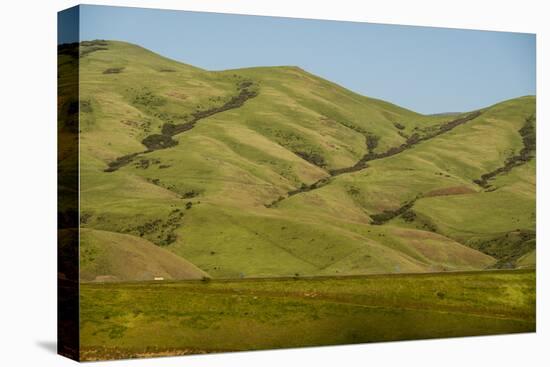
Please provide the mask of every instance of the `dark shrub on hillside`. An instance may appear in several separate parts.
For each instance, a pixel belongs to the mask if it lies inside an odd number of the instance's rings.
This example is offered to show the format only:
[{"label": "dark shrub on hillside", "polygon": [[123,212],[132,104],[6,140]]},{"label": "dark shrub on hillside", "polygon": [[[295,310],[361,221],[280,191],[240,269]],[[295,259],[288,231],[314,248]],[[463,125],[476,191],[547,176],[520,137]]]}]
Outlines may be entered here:
[{"label": "dark shrub on hillside", "polygon": [[191,191],[186,192],[181,196],[184,198],[193,198],[199,195],[200,194],[199,192],[195,190],[191,190]]},{"label": "dark shrub on hillside", "polygon": [[92,105],[90,101],[88,100],[81,100],[80,103],[80,111],[85,113],[89,113],[93,112]]},{"label": "dark shrub on hillside", "polygon": [[308,162],[320,167],[326,167],[326,162],[323,156],[322,156],[318,153],[314,152],[296,151],[295,154],[297,155]]},{"label": "dark shrub on hillside", "polygon": [[146,146],[150,151],[171,147],[177,145],[177,141],[173,140],[171,136],[159,134],[153,134],[148,136],[142,140],[142,144]]},{"label": "dark shrub on hillside", "polygon": [[407,222],[411,222],[415,220],[416,216],[416,214],[414,211],[410,210],[402,214],[402,216],[403,220]]},{"label": "dark shrub on hillside", "polygon": [[394,126],[398,129],[401,130],[405,129],[405,126],[401,124],[398,122],[394,122]]},{"label": "dark shrub on hillside", "polygon": [[103,71],[103,74],[116,74],[120,73],[125,69],[122,67],[119,67],[115,68],[109,68]]},{"label": "dark shrub on hillside", "polygon": [[380,138],[381,137],[368,133],[366,137],[366,142],[367,148],[369,152],[373,152],[374,150],[378,145]]}]

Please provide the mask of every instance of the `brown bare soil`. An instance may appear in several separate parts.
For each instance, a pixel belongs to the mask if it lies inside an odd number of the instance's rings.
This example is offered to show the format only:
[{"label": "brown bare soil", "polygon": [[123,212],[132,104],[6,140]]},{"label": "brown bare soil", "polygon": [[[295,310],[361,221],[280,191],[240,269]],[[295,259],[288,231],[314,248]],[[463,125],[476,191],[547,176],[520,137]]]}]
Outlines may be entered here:
[{"label": "brown bare soil", "polygon": [[424,197],[444,196],[453,195],[460,195],[476,193],[476,191],[470,188],[463,186],[455,186],[453,187],[443,188],[430,191],[425,194],[424,193]]}]

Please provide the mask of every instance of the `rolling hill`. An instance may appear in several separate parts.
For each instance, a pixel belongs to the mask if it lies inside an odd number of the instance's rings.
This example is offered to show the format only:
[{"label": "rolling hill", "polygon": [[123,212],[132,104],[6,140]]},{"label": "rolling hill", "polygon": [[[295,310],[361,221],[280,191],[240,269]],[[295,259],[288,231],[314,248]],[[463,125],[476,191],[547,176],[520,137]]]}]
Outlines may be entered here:
[{"label": "rolling hill", "polygon": [[[422,115],[381,100],[364,97],[294,66],[263,67],[220,71],[209,71],[168,59],[137,46],[119,41],[82,41],[77,52],[67,52],[60,57],[60,68],[78,57],[80,64],[80,101],[81,219],[84,242],[110,251],[108,256],[86,258],[84,281],[107,275],[135,280],[152,266],[146,259],[154,259],[154,271],[173,278],[210,276],[220,278],[426,272],[535,266],[535,96],[525,96],[464,114]],[[130,254],[135,260],[123,274],[113,274]],[[59,100],[60,108],[65,109],[74,101]]]},{"label": "rolling hill", "polygon": [[209,275],[184,259],[141,238],[129,235],[89,229],[83,229],[80,234],[80,280],[85,281],[112,281],[153,280],[157,277],[165,280],[200,279]]}]

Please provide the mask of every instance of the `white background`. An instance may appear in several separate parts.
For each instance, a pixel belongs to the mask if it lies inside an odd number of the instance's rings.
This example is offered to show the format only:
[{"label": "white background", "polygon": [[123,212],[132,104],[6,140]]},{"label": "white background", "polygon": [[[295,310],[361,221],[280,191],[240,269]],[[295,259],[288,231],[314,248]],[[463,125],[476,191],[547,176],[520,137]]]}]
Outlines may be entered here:
[{"label": "white background", "polygon": [[[78,4],[73,1],[51,0],[34,1],[4,0],[0,3],[0,180],[0,343],[0,366],[68,366],[76,363],[55,355],[56,318],[56,11]],[[547,169],[550,149],[545,143],[549,136],[549,117],[548,78],[550,68],[548,10],[544,9],[546,1],[517,0],[513,1],[465,0],[440,1],[416,0],[310,1],[288,0],[178,1],[157,0],[153,1],[92,1],[96,4],[120,5],[296,17],[513,31],[537,33],[538,110],[537,114],[538,238],[537,254],[538,262],[538,317],[536,334],[370,344],[366,345],[225,354],[97,363],[96,366],[309,366],[433,366],[541,366],[550,363],[549,287],[548,234],[548,191],[550,175]]]}]

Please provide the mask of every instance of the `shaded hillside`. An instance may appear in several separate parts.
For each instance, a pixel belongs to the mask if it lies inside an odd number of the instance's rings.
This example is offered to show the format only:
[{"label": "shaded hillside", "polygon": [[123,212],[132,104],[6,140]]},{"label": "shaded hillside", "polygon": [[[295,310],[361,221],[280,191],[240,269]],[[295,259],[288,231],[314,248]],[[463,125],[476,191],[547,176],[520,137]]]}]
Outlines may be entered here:
[{"label": "shaded hillside", "polygon": [[179,279],[199,279],[207,277],[206,273],[184,259],[143,239],[132,236],[103,231],[91,230],[81,230],[80,255],[80,281],[117,281],[140,280],[153,280],[157,278],[178,280]]}]

